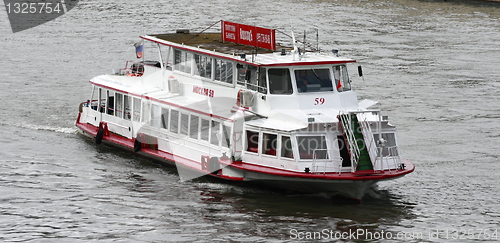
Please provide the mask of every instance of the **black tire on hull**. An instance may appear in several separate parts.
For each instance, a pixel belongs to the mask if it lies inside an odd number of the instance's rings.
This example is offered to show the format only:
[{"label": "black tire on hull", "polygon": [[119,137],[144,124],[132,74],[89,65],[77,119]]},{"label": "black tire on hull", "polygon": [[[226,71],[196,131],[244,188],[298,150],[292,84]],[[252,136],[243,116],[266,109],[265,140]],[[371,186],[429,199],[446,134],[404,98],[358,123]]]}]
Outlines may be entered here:
[{"label": "black tire on hull", "polygon": [[96,144],[100,144],[102,143],[102,139],[104,134],[104,128],[101,126],[100,126],[97,133],[95,138],[95,142]]},{"label": "black tire on hull", "polygon": [[140,143],[139,138],[136,138],[134,142],[134,147],[133,151],[135,152],[139,152],[141,150],[142,146],[141,141]]}]

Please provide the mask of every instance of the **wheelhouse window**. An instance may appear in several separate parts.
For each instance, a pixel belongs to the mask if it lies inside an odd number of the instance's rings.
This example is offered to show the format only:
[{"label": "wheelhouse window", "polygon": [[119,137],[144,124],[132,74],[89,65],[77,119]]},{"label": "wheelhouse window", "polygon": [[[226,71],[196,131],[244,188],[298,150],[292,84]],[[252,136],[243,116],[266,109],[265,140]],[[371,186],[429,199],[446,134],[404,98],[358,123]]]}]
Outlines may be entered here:
[{"label": "wheelhouse window", "polygon": [[237,64],[237,84],[244,86],[249,89],[257,91],[263,93],[267,93],[267,85],[265,77],[265,69],[258,69],[257,67],[245,64]]},{"label": "wheelhouse window", "polygon": [[319,69],[302,69],[294,71],[297,87],[298,93],[315,92],[333,91],[332,80],[330,74],[329,68],[323,68]]},{"label": "wheelhouse window", "polygon": [[300,159],[328,159],[327,152],[327,145],[325,136],[297,136],[297,143],[299,154]]},{"label": "wheelhouse window", "polygon": [[273,155],[271,156],[276,156],[277,146],[277,140],[278,142],[277,135],[275,134],[263,133],[262,146],[262,154]]},{"label": "wheelhouse window", "polygon": [[268,74],[269,86],[270,94],[293,94],[291,78],[289,69],[285,68],[282,69],[270,69],[268,70]]},{"label": "wheelhouse window", "polygon": [[351,90],[350,80],[349,79],[346,66],[344,65],[341,65],[337,66],[333,66],[333,70],[335,82],[335,86],[336,88],[339,92]]},{"label": "wheelhouse window", "polygon": [[293,155],[292,145],[291,140],[289,136],[282,136],[281,139],[281,157],[288,158],[294,158]]}]

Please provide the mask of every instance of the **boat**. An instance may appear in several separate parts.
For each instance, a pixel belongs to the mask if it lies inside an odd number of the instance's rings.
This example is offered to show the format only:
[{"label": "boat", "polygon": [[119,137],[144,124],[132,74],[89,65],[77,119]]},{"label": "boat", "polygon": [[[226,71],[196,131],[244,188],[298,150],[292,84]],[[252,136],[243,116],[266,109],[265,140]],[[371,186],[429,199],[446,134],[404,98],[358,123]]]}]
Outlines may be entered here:
[{"label": "boat", "polygon": [[[127,61],[124,67],[115,70],[110,74],[97,76],[90,80],[91,88],[90,98],[80,104],[76,125],[80,133],[100,144],[108,144],[163,163],[177,166],[179,171],[193,172],[191,179],[200,175],[282,190],[304,193],[330,193],[360,201],[376,182],[399,178],[414,171],[414,164],[400,156],[396,134],[396,128],[380,110],[374,108],[378,102],[370,100],[358,101],[348,70],[353,69],[364,79],[361,66],[357,66],[354,59],[340,57],[338,50],[324,51],[305,41],[297,41],[294,34],[288,35],[277,30],[225,21],[220,21],[210,27],[197,32],[179,28],[171,33],[143,35],[135,45],[137,60]],[[150,55],[144,52],[146,44],[158,54]]]}]

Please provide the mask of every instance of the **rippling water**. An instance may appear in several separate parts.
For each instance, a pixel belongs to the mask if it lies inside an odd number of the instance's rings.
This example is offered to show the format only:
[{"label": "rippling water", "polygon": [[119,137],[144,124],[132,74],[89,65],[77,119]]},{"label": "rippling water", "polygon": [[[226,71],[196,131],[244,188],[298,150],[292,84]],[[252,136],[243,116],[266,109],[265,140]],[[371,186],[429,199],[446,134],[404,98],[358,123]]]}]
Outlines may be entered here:
[{"label": "rippling water", "polygon": [[[105,2],[90,0],[80,2],[77,7],[62,17],[36,28],[12,34],[4,11],[0,10],[0,102],[0,240],[7,242],[167,242],[246,241],[269,242],[295,241],[311,232],[349,233],[357,230],[394,236],[391,240],[377,240],[398,242],[397,233],[404,233],[408,242],[461,242],[486,240],[485,233],[500,230],[499,200],[500,142],[500,4],[470,1],[364,0],[323,0],[247,1],[188,0],[184,1],[123,1]],[[97,146],[77,135],[73,123],[76,118],[78,103],[87,99],[90,88],[87,82],[90,78],[124,65],[124,61],[134,59],[133,44],[141,34],[166,32],[179,28],[203,29],[221,19],[290,31],[292,23],[295,31],[319,29],[321,49],[339,48],[342,55],[355,58],[364,66],[365,80],[356,79],[353,85],[361,97],[381,101],[381,107],[398,127],[401,150],[404,156],[416,164],[416,171],[401,179],[381,183],[360,205],[321,194],[313,195],[291,194],[203,179],[181,183],[174,168],[159,166],[147,160],[104,146]],[[322,241],[332,240],[322,235]]]}]

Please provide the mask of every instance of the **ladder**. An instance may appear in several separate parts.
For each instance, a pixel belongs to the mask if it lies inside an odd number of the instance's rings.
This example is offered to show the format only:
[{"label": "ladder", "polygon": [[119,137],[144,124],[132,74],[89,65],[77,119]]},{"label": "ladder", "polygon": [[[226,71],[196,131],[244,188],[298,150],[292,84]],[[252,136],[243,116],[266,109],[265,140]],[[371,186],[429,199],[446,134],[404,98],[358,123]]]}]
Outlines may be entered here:
[{"label": "ladder", "polygon": [[348,113],[346,114],[339,114],[338,119],[341,125],[342,130],[342,134],[347,145],[350,156],[352,163],[352,171],[373,170],[373,167],[364,137],[356,113]]}]

